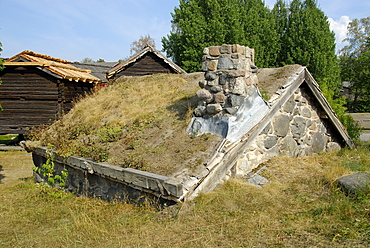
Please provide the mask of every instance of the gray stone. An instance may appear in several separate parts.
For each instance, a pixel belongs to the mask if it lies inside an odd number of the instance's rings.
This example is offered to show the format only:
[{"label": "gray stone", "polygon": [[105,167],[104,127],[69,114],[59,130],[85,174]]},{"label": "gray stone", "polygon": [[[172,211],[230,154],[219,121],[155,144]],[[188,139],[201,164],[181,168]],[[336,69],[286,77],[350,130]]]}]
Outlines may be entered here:
[{"label": "gray stone", "polygon": [[357,173],[355,174],[354,174],[342,177],[337,180],[338,185],[348,194],[351,195],[355,195],[370,189],[370,174],[366,173]]},{"label": "gray stone", "polygon": [[235,95],[231,94],[230,96],[229,94],[228,101],[231,106],[231,107],[235,107],[240,106],[242,105],[245,99],[245,97],[240,95]]},{"label": "gray stone", "polygon": [[221,105],[217,103],[218,104],[208,104],[207,107],[207,112],[210,114],[216,114],[222,111],[222,107]]},{"label": "gray stone", "polygon": [[223,54],[231,54],[232,52],[232,45],[223,44],[220,48],[220,53]]},{"label": "gray stone", "polygon": [[229,70],[234,68],[234,64],[232,60],[229,58],[223,55],[219,57],[217,68],[218,69],[222,70],[223,69]]},{"label": "gray stone", "polygon": [[245,95],[246,82],[246,78],[242,77],[239,77],[235,79],[231,81],[230,81],[229,85],[229,89],[231,93],[239,95]]},{"label": "gray stone", "polygon": [[254,176],[248,179],[246,182],[255,186],[259,188],[262,188],[261,184],[262,185],[264,185],[268,183],[270,181],[264,177],[259,175],[255,175],[257,176]]},{"label": "gray stone", "polygon": [[227,74],[221,74],[219,77],[219,84],[222,85],[226,85],[228,76]]},{"label": "gray stone", "polygon": [[265,148],[268,149],[269,149],[276,145],[278,140],[278,137],[274,136],[270,136],[266,137],[264,144]]},{"label": "gray stone", "polygon": [[217,103],[223,103],[225,102],[227,98],[226,97],[223,93],[219,92],[220,93],[216,93],[214,96],[214,101]]},{"label": "gray stone", "polygon": [[273,123],[274,128],[274,132],[277,136],[281,137],[285,137],[288,133],[289,129],[289,116],[287,115],[282,114],[275,117]]},{"label": "gray stone", "polygon": [[298,146],[295,140],[289,135],[282,139],[279,143],[280,151],[294,157],[297,155],[298,151]]},{"label": "gray stone", "polygon": [[206,112],[206,107],[204,106],[197,106],[199,107],[195,108],[194,113],[195,116],[199,117],[203,116]]},{"label": "gray stone", "polygon": [[269,122],[266,126],[261,132],[261,134],[266,134],[270,131],[271,127],[271,123]]},{"label": "gray stone", "polygon": [[312,148],[314,153],[317,153],[324,150],[325,149],[328,138],[328,137],[323,134],[319,132],[314,132],[312,135]]},{"label": "gray stone", "polygon": [[222,91],[222,87],[217,85],[218,86],[212,86],[210,89],[211,92],[216,93]]},{"label": "gray stone", "polygon": [[298,116],[295,116],[291,124],[291,130],[293,137],[297,139],[303,137],[305,133],[306,129],[306,119],[302,117]]},{"label": "gray stone", "polygon": [[227,107],[229,108],[225,108],[226,112],[232,115],[234,115],[237,111],[238,109],[235,107]]},{"label": "gray stone", "polygon": [[215,80],[217,77],[216,73],[212,71],[209,71],[205,72],[205,79],[209,81]]},{"label": "gray stone", "polygon": [[258,67],[254,65],[251,65],[251,69],[252,73],[257,73],[258,71]]},{"label": "gray stone", "polygon": [[204,88],[207,84],[208,83],[204,80],[200,80],[198,83],[198,84],[200,88]]},{"label": "gray stone", "polygon": [[204,100],[206,101],[213,98],[213,96],[209,91],[205,89],[200,89],[202,90],[198,90],[196,94],[197,94],[198,98],[202,99],[200,100]]},{"label": "gray stone", "polygon": [[295,107],[295,105],[294,96],[293,96],[289,98],[287,102],[283,105],[283,110],[288,113],[293,113],[293,111]]},{"label": "gray stone", "polygon": [[328,152],[335,152],[341,150],[341,146],[336,142],[328,142],[326,150]]},{"label": "gray stone", "polygon": [[244,70],[232,70],[234,71],[229,71],[228,73],[228,77],[235,77],[233,78],[240,77],[245,77],[246,73],[246,71]]},{"label": "gray stone", "polygon": [[304,107],[301,112],[302,116],[307,118],[311,118],[311,112],[309,108],[308,107]]}]

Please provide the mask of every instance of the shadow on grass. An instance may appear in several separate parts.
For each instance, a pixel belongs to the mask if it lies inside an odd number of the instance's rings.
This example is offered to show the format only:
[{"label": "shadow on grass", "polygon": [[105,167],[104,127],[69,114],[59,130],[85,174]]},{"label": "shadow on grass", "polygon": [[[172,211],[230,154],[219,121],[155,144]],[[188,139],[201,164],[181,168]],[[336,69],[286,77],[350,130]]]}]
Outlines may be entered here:
[{"label": "shadow on grass", "polygon": [[189,110],[192,111],[196,108],[199,100],[199,98],[195,95],[191,97],[184,97],[177,101],[173,104],[167,107],[167,108],[169,111],[177,113],[178,119],[179,120],[186,120],[187,114]]},{"label": "shadow on grass", "polygon": [[[2,184],[2,181],[1,180],[6,177],[2,174],[0,174],[0,184]],[[0,172],[3,171],[3,167],[4,166],[0,165]]]}]

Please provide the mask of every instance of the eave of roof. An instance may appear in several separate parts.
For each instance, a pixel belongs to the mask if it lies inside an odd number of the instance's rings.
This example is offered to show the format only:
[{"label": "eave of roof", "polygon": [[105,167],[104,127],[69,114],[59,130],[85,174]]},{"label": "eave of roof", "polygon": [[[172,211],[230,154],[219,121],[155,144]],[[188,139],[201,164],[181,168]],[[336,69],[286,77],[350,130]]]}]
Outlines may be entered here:
[{"label": "eave of roof", "polygon": [[143,50],[132,56],[121,65],[120,65],[115,68],[114,68],[107,73],[107,78],[110,78],[117,73],[118,73],[126,68],[129,64],[134,63],[139,59],[149,52],[153,53],[160,58],[166,63],[176,72],[180,74],[186,74],[186,71],[185,71],[180,67],[157,50],[154,48],[148,45],[148,46],[143,49]]},{"label": "eave of roof", "polygon": [[91,70],[80,69],[72,65],[71,65],[69,61],[56,58],[46,55],[35,53],[31,51],[25,51],[21,53],[10,58],[5,61],[4,66],[37,66],[42,70],[54,76],[58,76],[63,79],[66,79],[70,81],[94,83],[97,83],[101,81],[100,79],[90,74]]}]

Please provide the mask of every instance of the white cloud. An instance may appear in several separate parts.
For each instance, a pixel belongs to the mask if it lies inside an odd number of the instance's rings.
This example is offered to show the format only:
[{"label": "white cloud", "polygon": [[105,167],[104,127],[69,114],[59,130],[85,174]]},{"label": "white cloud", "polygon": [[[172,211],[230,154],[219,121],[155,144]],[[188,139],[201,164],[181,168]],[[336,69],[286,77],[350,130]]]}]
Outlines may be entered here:
[{"label": "white cloud", "polygon": [[350,18],[347,16],[341,16],[338,21],[331,18],[328,18],[328,20],[330,24],[330,28],[335,34],[336,41],[337,47],[338,50],[342,48],[346,45],[346,42],[343,42],[343,38],[344,40],[347,36],[347,27],[349,23],[350,22],[351,22]]}]

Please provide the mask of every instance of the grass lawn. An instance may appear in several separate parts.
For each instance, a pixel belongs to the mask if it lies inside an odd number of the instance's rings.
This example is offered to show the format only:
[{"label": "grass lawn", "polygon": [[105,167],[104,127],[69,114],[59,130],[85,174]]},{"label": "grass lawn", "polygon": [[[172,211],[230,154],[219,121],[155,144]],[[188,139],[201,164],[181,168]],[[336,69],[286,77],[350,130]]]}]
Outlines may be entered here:
[{"label": "grass lawn", "polygon": [[[339,177],[359,171],[370,172],[370,159],[368,147],[350,151],[344,150],[338,153],[324,154],[301,158],[282,156],[277,157],[264,164],[268,169],[262,173],[270,182],[262,189],[246,184],[244,179],[231,179],[212,193],[202,195],[191,202],[180,204],[162,211],[158,211],[148,206],[135,206],[123,203],[110,203],[99,200],[73,196],[44,186],[35,184],[32,179],[15,181],[0,184],[0,247],[7,247],[370,247],[370,198],[368,193],[352,198],[346,196],[335,186],[335,180]],[[11,166],[12,160],[29,164],[20,158],[26,154],[0,152],[2,170],[0,174],[5,174],[5,169]],[[5,160],[6,155],[14,158]]]}]

